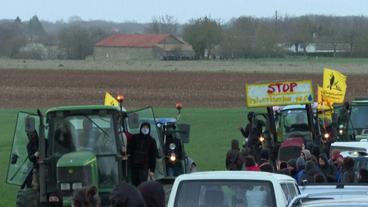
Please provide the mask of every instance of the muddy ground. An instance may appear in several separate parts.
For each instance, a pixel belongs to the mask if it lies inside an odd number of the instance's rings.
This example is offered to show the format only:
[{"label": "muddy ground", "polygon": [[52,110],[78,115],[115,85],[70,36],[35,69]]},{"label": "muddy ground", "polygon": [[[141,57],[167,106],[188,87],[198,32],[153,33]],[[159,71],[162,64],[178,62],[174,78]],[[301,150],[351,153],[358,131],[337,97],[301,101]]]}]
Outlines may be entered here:
[{"label": "muddy ground", "polygon": [[[321,84],[322,80],[322,75],[312,74],[288,74],[224,73],[218,72],[214,73],[200,72],[147,72],[85,71],[51,70],[0,70],[0,108],[32,108],[39,107],[44,108],[54,106],[84,104],[102,104],[105,91],[110,91],[113,95],[122,94],[126,97],[125,104],[128,107],[139,107],[149,105],[157,107],[173,107],[177,101],[181,101],[185,107],[241,107],[245,105],[245,83],[249,82],[253,83],[262,81],[291,79],[298,80],[312,79],[314,84]],[[360,96],[367,96],[368,86],[368,75],[352,75],[348,77],[348,89],[347,98],[349,99]]]}]

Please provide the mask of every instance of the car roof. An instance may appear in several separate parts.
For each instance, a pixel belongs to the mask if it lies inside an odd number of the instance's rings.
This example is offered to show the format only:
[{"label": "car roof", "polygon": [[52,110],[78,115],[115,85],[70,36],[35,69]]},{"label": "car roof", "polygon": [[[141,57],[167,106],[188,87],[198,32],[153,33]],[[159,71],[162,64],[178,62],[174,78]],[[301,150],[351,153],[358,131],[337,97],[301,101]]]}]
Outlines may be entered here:
[{"label": "car roof", "polygon": [[209,171],[205,172],[198,172],[187,174],[182,175],[177,178],[178,181],[193,180],[263,180],[268,181],[289,182],[295,182],[295,181],[292,177],[284,175],[274,173],[249,171]]},{"label": "car roof", "polygon": [[355,142],[335,142],[330,145],[333,147],[351,147],[359,149],[366,149],[367,152],[368,150],[368,142],[364,141],[357,141]]},{"label": "car roof", "polygon": [[357,198],[339,199],[323,199],[311,201],[302,202],[304,203],[300,206],[307,207],[311,207],[334,206],[349,206],[353,205],[362,206],[366,206],[368,207],[368,196],[364,196]]}]

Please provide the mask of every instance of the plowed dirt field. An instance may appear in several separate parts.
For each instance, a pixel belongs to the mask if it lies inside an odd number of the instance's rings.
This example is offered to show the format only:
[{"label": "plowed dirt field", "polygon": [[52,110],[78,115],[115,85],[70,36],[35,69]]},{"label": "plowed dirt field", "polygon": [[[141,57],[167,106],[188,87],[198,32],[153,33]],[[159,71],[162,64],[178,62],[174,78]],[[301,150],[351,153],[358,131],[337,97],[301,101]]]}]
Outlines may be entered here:
[{"label": "plowed dirt field", "polygon": [[[33,108],[37,107],[44,108],[55,106],[83,104],[102,104],[105,91],[110,91],[113,95],[122,94],[126,97],[125,105],[128,107],[139,107],[149,105],[156,107],[173,107],[176,101],[181,101],[185,107],[241,107],[245,105],[244,87],[246,82],[257,82],[277,80],[289,80],[287,79],[300,80],[311,79],[315,85],[322,83],[322,74],[265,74],[256,73],[186,72],[126,72],[51,70],[0,70],[0,108]],[[347,99],[362,96],[367,96],[368,92],[368,75],[352,75],[348,77],[348,88]]]}]

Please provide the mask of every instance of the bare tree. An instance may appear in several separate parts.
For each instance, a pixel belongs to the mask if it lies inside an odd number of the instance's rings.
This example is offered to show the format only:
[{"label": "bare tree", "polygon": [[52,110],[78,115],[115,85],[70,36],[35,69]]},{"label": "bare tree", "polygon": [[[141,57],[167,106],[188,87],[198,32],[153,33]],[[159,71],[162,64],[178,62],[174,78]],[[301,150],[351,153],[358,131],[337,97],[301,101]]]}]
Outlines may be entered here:
[{"label": "bare tree", "polygon": [[177,34],[178,30],[178,23],[176,19],[172,16],[166,15],[162,16],[154,17],[153,16],[152,21],[149,25],[145,30],[146,33],[157,34],[161,34],[165,33],[172,34]]}]

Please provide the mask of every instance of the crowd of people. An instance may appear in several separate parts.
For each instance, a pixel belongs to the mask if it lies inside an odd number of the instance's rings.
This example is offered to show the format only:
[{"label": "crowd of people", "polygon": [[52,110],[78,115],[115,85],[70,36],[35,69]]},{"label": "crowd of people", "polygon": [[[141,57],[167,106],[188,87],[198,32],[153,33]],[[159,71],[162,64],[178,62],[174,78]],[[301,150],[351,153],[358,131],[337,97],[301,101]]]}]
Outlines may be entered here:
[{"label": "crowd of people", "polygon": [[231,149],[227,152],[226,159],[226,166],[227,170],[236,170],[263,171],[284,174],[291,176],[296,180],[298,184],[311,183],[368,183],[368,170],[364,168],[360,169],[358,173],[354,173],[354,159],[350,157],[343,157],[338,150],[332,151],[330,155],[320,152],[317,148],[313,148],[312,152],[307,149],[302,150],[298,158],[280,162],[275,165],[270,159],[270,152],[266,149],[262,149],[258,160],[255,159],[250,152],[250,151],[245,148],[244,150],[240,150],[239,141],[234,139],[231,143]]},{"label": "crowd of people", "polygon": [[[137,187],[126,183],[122,183],[115,186],[111,193],[109,197],[112,207],[164,207],[166,202],[165,197],[165,192],[163,187],[160,183],[153,181],[148,181],[141,184]],[[72,203],[72,207],[101,207],[101,200],[98,193],[98,189],[94,186],[89,186],[76,191],[73,196]],[[63,207],[63,199],[61,194],[54,194],[49,197],[49,202],[48,206],[57,207]]]}]

